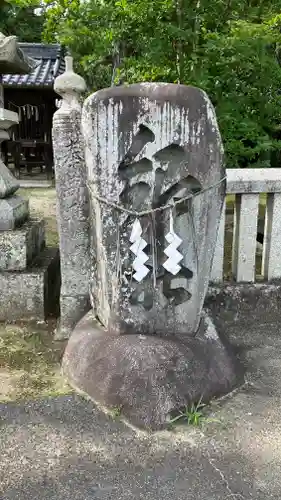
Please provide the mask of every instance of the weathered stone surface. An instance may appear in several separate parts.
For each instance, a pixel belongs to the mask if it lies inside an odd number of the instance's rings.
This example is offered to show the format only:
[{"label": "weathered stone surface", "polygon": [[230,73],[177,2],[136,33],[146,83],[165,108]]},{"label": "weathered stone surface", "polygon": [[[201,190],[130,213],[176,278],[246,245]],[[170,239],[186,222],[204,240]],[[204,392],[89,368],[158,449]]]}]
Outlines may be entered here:
[{"label": "weathered stone surface", "polygon": [[29,204],[28,200],[24,199],[16,195],[14,195],[7,198],[0,199],[0,231],[7,230],[12,230],[19,226],[28,219],[29,215]]},{"label": "weathered stone surface", "polygon": [[[19,187],[19,183],[10,172],[3,162],[0,157],[0,199],[5,198],[11,195],[16,192]],[[0,122],[0,126],[1,128],[1,124]]]},{"label": "weathered stone surface", "polygon": [[26,74],[30,72],[37,64],[32,58],[26,57],[17,44],[17,40],[16,36],[6,36],[0,32],[0,74]]},{"label": "weathered stone surface", "polygon": [[46,249],[35,259],[31,268],[25,271],[9,271],[0,273],[0,321],[33,320],[45,320],[48,315],[53,312],[57,312],[56,308],[59,298],[59,286],[60,282],[59,263],[59,254],[57,249]]},{"label": "weathered stone surface", "polygon": [[119,407],[122,415],[138,426],[156,429],[163,427],[173,415],[192,403],[201,400],[207,402],[213,397],[227,393],[243,380],[242,370],[228,348],[221,341],[209,316],[204,314],[197,338],[184,337],[182,342],[161,338],[155,336],[135,335],[107,336],[94,320],[93,313],[89,314],[77,325],[68,343],[63,360],[63,370],[74,387],[85,392],[96,401],[110,408]]},{"label": "weathered stone surface", "polygon": [[250,319],[252,324],[257,323],[261,324],[261,317],[265,323],[276,322],[281,322],[281,310],[280,306],[281,300],[281,280],[277,280],[273,283],[265,283],[245,284],[229,283],[222,286],[210,286],[206,297],[205,306],[212,312],[212,317],[216,318],[216,324],[230,327],[232,323],[236,323],[236,321],[242,321],[245,329]]},{"label": "weathered stone surface", "polygon": [[[204,299],[207,289],[225,190],[222,145],[214,110],[206,94],[198,89],[181,85],[150,83],[100,90],[87,99],[83,108],[82,120],[83,132],[86,144],[86,159],[92,200],[91,219],[92,224],[91,235],[91,296],[96,315],[107,330],[116,333],[135,333],[166,335],[192,335],[198,330]],[[174,275],[165,269],[167,258],[164,252],[168,245],[165,239],[170,229],[170,219],[174,218],[174,231],[182,241],[178,249],[182,257],[178,274]],[[142,234],[136,237],[139,270],[144,270],[144,263],[149,272],[143,280],[138,283],[133,278],[133,256],[130,239],[133,225],[136,218],[140,221]],[[138,212],[172,203],[201,191],[200,196],[180,203],[174,208],[172,216],[169,210],[159,211],[151,215],[132,215],[114,208],[110,203]],[[174,261],[179,257],[174,246],[172,254]],[[149,257],[148,262],[143,261],[144,253]]]},{"label": "weathered stone surface", "polygon": [[[0,128],[0,143],[1,143],[6,140],[9,140],[10,136],[9,133],[5,130]],[[1,83],[0,85],[0,93],[1,91]],[[0,111],[1,113],[1,109],[0,107]],[[1,125],[2,125],[1,121],[0,124]]]},{"label": "weathered stone surface", "polygon": [[19,228],[13,231],[4,231],[0,232],[0,271],[15,270],[22,270],[26,269],[33,259],[38,255],[45,245],[45,225],[44,220],[30,220]]},{"label": "weathered stone surface", "polygon": [[67,75],[61,75],[55,83],[55,89],[63,98],[61,107],[54,113],[53,124],[53,138],[57,199],[57,213],[60,244],[61,272],[61,293],[60,297],[61,309],[60,323],[57,330],[57,338],[67,338],[77,322],[90,307],[89,296],[89,218],[88,197],[86,185],[86,169],[81,131],[81,106],[77,97],[82,90],[81,77],[76,76],[67,66]]},{"label": "weathered stone surface", "polygon": [[88,295],[74,295],[70,296],[64,295],[60,292],[60,316],[55,334],[55,338],[58,340],[68,338],[73,330],[74,326],[79,322],[84,313],[90,309],[90,303]]},{"label": "weathered stone surface", "polygon": [[[0,129],[5,130],[9,129],[12,126],[19,123],[19,117],[17,113],[0,107]],[[1,82],[0,85],[1,87]]]}]

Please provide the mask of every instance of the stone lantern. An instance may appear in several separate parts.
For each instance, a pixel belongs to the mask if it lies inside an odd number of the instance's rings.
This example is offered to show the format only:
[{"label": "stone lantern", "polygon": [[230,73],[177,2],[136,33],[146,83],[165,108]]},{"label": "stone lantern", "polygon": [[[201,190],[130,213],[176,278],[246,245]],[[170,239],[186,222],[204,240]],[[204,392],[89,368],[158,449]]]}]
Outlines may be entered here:
[{"label": "stone lantern", "polygon": [[[18,114],[4,108],[4,93],[2,79],[2,74],[26,74],[30,72],[36,64],[33,60],[24,56],[17,43],[16,36],[10,36],[6,37],[0,32],[0,144],[10,137],[8,132],[11,127],[19,122]],[[0,158],[0,231],[13,229],[22,222],[27,219],[29,214],[28,209],[28,202],[15,194],[20,185],[10,172]]]},{"label": "stone lantern", "polygon": [[[0,157],[0,321],[31,319],[44,320],[50,311],[50,303],[54,304],[60,279],[58,250],[54,248],[45,248],[45,233],[44,220],[35,219],[30,217],[29,206],[29,200],[23,198],[16,193],[20,186],[18,181],[12,174]],[[9,139],[9,131],[11,127],[19,122],[18,114],[4,108],[4,94],[2,80],[2,74],[27,74],[37,65],[35,61],[25,56],[19,47],[15,36],[5,36],[0,32],[0,147],[2,142]]]}]

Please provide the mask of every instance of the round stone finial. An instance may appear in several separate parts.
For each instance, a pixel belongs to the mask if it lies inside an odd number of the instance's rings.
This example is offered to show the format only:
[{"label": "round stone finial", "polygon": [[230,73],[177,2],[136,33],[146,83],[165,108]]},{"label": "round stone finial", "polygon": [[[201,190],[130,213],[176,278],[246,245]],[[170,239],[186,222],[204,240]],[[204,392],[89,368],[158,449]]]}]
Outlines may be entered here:
[{"label": "round stone finial", "polygon": [[64,97],[68,94],[80,94],[86,90],[86,84],[84,79],[73,71],[73,58],[70,56],[66,56],[65,59],[66,68],[64,73],[56,78],[54,84],[54,89],[60,96]]}]

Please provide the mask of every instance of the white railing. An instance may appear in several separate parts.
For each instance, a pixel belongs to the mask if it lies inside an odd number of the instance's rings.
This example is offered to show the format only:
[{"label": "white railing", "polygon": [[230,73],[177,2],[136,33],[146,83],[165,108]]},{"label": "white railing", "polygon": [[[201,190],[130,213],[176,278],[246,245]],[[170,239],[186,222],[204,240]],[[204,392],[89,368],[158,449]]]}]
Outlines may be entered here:
[{"label": "white railing", "polygon": [[[257,234],[260,194],[266,193],[265,210],[264,238],[262,252],[261,277],[266,281],[281,278],[281,169],[227,169],[227,194],[235,195],[234,206],[232,253],[232,276],[236,282],[254,282],[256,278],[256,262]],[[224,278],[224,253],[225,237],[226,203],[225,204],[220,225],[210,281],[221,284]]]}]

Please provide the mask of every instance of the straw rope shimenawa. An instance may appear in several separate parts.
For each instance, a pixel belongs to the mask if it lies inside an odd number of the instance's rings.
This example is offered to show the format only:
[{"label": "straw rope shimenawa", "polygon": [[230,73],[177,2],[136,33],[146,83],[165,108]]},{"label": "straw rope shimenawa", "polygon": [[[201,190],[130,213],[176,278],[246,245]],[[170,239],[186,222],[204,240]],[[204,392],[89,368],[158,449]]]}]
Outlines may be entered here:
[{"label": "straw rope shimenawa", "polygon": [[[146,215],[151,217],[151,230],[152,228],[151,239],[152,254],[153,270],[152,268],[154,287],[156,287],[156,268],[157,264],[155,242],[153,235],[155,235],[155,221],[154,217],[155,213],[170,210],[172,211],[177,205],[194,198],[219,186],[226,180],[226,175],[217,182],[195,193],[190,193],[186,196],[162,206],[141,211],[136,211],[125,207],[121,205],[108,200],[105,198],[94,193],[93,188],[94,182],[87,182],[87,186],[92,196],[101,203],[115,209],[120,212],[126,213],[138,218]],[[122,280],[122,268],[120,256],[120,239],[119,224],[116,229],[118,233],[117,242],[116,263],[117,279]],[[196,256],[197,267],[198,265],[198,249],[196,243],[196,236],[193,218],[191,213],[189,213],[191,220],[191,225],[193,236],[193,243]],[[132,276],[133,270],[131,270],[131,280],[132,282]],[[146,226],[145,232],[148,228]]]},{"label": "straw rope shimenawa", "polygon": [[180,199],[171,201],[167,204],[162,206],[141,211],[136,211],[125,207],[117,203],[112,202],[105,198],[94,193],[92,186],[94,183],[93,181],[87,183],[87,186],[90,191],[92,196],[103,204],[114,208],[119,211],[124,212],[137,217],[141,217],[146,215],[150,215],[157,212],[161,212],[175,207],[179,204],[183,203],[183,202],[196,197],[219,186],[226,180],[226,175],[217,182],[205,188],[201,189],[195,193],[190,193],[186,196]]}]

